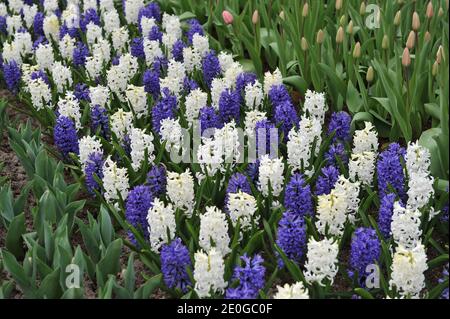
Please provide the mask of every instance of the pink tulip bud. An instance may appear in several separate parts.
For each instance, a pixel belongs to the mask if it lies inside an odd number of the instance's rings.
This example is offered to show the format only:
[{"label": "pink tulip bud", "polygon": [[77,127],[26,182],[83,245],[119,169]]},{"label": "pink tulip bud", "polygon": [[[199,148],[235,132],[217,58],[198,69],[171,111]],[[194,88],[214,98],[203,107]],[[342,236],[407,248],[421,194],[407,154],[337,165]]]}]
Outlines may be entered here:
[{"label": "pink tulip bud", "polygon": [[255,10],[253,13],[252,18],[252,22],[254,25],[258,24],[259,20],[259,14],[258,10]]},{"label": "pink tulip bud", "polygon": [[233,15],[228,11],[226,10],[225,9],[222,13],[223,21],[224,19],[225,24],[229,25],[233,23],[234,19]]}]

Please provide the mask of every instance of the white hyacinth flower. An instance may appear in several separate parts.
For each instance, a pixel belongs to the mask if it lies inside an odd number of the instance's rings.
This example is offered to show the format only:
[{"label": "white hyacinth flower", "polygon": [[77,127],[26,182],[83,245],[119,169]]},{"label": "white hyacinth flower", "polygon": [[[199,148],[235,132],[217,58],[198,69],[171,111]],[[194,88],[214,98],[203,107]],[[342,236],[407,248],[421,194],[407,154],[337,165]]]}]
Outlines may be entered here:
[{"label": "white hyacinth flower", "polygon": [[253,221],[256,225],[260,216],[255,216],[257,211],[257,203],[255,198],[251,195],[241,191],[237,193],[232,193],[228,194],[228,199],[227,208],[231,221],[235,227],[238,221],[239,221],[241,229],[245,231],[251,229]]},{"label": "white hyacinth flower", "polygon": [[391,229],[392,235],[395,242],[396,243],[406,248],[412,248],[418,245],[421,241],[422,231],[420,228],[421,221],[420,219],[421,215],[420,211],[402,207],[399,202],[395,202],[392,216]]},{"label": "white hyacinth flower", "polygon": [[309,299],[309,294],[308,289],[304,286],[302,282],[297,282],[291,285],[287,284],[283,286],[277,286],[277,292],[274,297],[274,299]]},{"label": "white hyacinth flower", "polygon": [[304,109],[310,116],[314,117],[320,121],[321,125],[323,125],[326,111],[329,109],[326,103],[325,94],[323,93],[315,92],[308,89],[305,95]]},{"label": "white hyacinth flower", "polygon": [[149,209],[147,217],[149,237],[150,243],[153,251],[158,252],[161,246],[166,243],[169,243],[170,240],[175,238],[176,225],[175,216],[175,211],[172,204],[164,205],[164,203],[157,198],[155,198],[150,209]]},{"label": "white hyacinth flower", "polygon": [[424,272],[428,269],[427,260],[427,256],[423,245],[419,244],[413,248],[406,248],[402,246],[398,246],[393,257],[393,261],[391,267],[391,278],[389,282],[391,288],[395,287],[400,296],[406,298],[419,298],[421,292],[425,287],[425,279]]},{"label": "white hyacinth flower", "polygon": [[372,183],[375,170],[376,152],[362,152],[364,153],[352,154],[349,163],[349,176],[352,181],[360,181],[364,185],[370,186]]},{"label": "white hyacinth flower", "polygon": [[366,152],[378,152],[378,135],[372,123],[368,122],[365,122],[365,128],[361,130],[355,130],[353,140],[354,145],[353,148],[352,153],[355,154]]},{"label": "white hyacinth flower", "polygon": [[105,161],[102,169],[103,175],[103,186],[105,190],[104,195],[105,199],[108,203],[112,203],[115,200],[119,199],[118,193],[120,194],[123,200],[126,200],[129,192],[129,183],[128,176],[126,168],[119,168],[115,162],[111,160],[110,155]]},{"label": "white hyacinth flower", "polygon": [[324,239],[318,242],[311,237],[308,242],[307,260],[305,264],[305,279],[310,283],[316,282],[320,285],[325,285],[324,280],[328,280],[332,284],[338,271],[338,262],[337,258],[339,250],[338,243],[330,239]]},{"label": "white hyacinth flower", "polygon": [[228,234],[228,225],[225,213],[224,213],[216,207],[212,206],[206,208],[206,212],[200,216],[199,244],[201,248],[209,252],[211,248],[215,247],[219,253],[223,256],[227,255],[231,250],[229,247],[230,242],[230,238]]},{"label": "white hyacinth flower", "polygon": [[194,268],[195,291],[200,298],[210,297],[211,293],[220,293],[222,294],[227,286],[227,284],[224,280],[224,274],[225,268],[222,256],[214,247],[207,254],[201,251],[195,252],[194,259],[195,263]]},{"label": "white hyacinth flower", "polygon": [[272,159],[267,155],[263,155],[260,160],[259,171],[259,177],[258,186],[260,190],[265,197],[269,196],[269,184],[272,191],[272,195],[276,197],[282,192],[284,184],[284,177],[283,173],[284,171],[284,167],[283,158],[278,158]]},{"label": "white hyacinth flower", "polygon": [[193,210],[195,194],[194,193],[194,181],[190,170],[186,168],[186,171],[182,173],[170,172],[167,173],[167,194],[170,200],[171,200],[175,207],[184,210],[187,216],[191,218]]},{"label": "white hyacinth flower", "polygon": [[131,150],[130,157],[131,155],[132,166],[135,171],[139,169],[146,158],[145,157],[147,151],[147,159],[148,163],[152,163],[154,159],[154,153],[153,137],[152,133],[146,134],[144,130],[137,128],[132,128],[129,136],[130,138],[130,146]]},{"label": "white hyacinth flower", "polygon": [[79,139],[79,160],[84,171],[86,165],[88,161],[89,157],[92,153],[98,153],[103,154],[102,147],[102,145],[100,141],[97,137],[93,136],[85,136]]}]

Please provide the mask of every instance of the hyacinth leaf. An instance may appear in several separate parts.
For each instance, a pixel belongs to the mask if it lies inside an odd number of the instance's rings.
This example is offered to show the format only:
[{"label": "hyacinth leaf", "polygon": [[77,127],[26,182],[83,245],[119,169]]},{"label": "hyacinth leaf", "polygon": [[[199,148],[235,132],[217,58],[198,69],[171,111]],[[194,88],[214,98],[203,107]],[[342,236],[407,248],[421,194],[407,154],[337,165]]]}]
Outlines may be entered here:
[{"label": "hyacinth leaf", "polygon": [[8,232],[6,238],[6,247],[15,257],[19,259],[23,257],[24,253],[23,248],[23,242],[22,235],[26,232],[25,221],[25,215],[23,212],[22,214],[15,216],[11,222],[9,226]]},{"label": "hyacinth leaf", "polygon": [[357,294],[364,299],[374,299],[374,298],[371,293],[366,290],[362,288],[357,288],[354,290],[356,294]]}]

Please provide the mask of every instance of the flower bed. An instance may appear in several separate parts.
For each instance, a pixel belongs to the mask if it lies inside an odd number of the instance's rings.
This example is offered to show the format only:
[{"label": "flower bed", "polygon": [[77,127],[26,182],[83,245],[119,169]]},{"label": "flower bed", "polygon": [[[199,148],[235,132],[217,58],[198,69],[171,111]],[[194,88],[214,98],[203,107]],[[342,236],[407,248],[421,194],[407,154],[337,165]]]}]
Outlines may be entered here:
[{"label": "flower bed", "polygon": [[[84,288],[68,286],[61,268],[71,266],[80,267],[96,285],[101,296],[143,298],[156,286],[175,298],[360,298],[437,298],[448,293],[448,273],[438,282],[431,275],[448,263],[448,189],[430,174],[430,151],[416,142],[383,144],[371,122],[357,123],[344,111],[334,112],[324,93],[308,90],[300,103],[291,98],[297,93],[283,83],[281,72],[277,69],[259,78],[226,52],[213,50],[201,24],[189,15],[179,17],[161,12],[159,4],[133,0],[117,4],[112,1],[70,1],[62,8],[57,1],[32,2],[15,0],[0,6],[0,30],[2,42],[2,72],[6,87],[26,104],[29,114],[39,121],[44,132],[50,134],[65,168],[74,178],[74,184],[64,182],[63,165],[46,156],[37,134],[25,130],[10,132],[23,163],[32,162],[27,167],[39,205],[33,213],[34,232],[24,231],[21,212],[0,207],[3,222],[12,237],[16,228],[19,235],[1,254],[5,270],[13,277],[15,285],[33,297],[50,296],[42,293],[51,282],[54,286],[52,297],[75,297],[84,295]],[[135,253],[152,275],[135,292],[133,262]],[[123,275],[116,278],[122,242],[133,251]],[[37,286],[35,277],[26,277],[30,265],[37,265],[42,284]],[[86,202],[76,199],[81,192],[86,194],[90,212],[85,219],[79,218]],[[82,234],[83,248],[68,241],[71,235],[78,232]],[[52,249],[42,242],[53,242]]]}]

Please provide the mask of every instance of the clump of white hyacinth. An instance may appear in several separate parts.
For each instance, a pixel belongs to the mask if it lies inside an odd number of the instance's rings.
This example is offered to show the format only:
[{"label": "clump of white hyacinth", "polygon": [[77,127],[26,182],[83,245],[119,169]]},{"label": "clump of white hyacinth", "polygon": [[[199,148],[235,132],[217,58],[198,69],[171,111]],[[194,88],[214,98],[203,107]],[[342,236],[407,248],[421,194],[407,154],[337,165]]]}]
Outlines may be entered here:
[{"label": "clump of white hyacinth", "polygon": [[254,138],[255,136],[255,132],[256,124],[261,121],[267,118],[266,114],[267,113],[256,110],[253,110],[246,112],[244,125],[245,123],[245,131],[246,135],[250,138]]},{"label": "clump of white hyacinth", "polygon": [[264,93],[263,92],[261,83],[258,81],[253,82],[255,83],[250,83],[245,86],[245,102],[246,106],[250,109],[258,109],[261,105],[263,101],[264,97]]},{"label": "clump of white hyacinth", "polygon": [[308,289],[304,286],[302,282],[297,282],[291,285],[287,284],[283,286],[277,286],[277,290],[278,290],[274,297],[274,299],[309,299],[309,294]]},{"label": "clump of white hyacinth", "polygon": [[424,272],[428,269],[427,260],[427,256],[423,245],[419,244],[413,248],[408,249],[402,246],[398,246],[393,257],[393,262],[391,266],[391,278],[389,282],[391,288],[395,287],[400,296],[407,298],[419,298],[421,292],[425,286],[425,279]]},{"label": "clump of white hyacinth", "polygon": [[226,219],[226,215],[220,210],[217,207],[211,206],[206,208],[206,212],[200,216],[199,246],[208,252],[212,247],[215,247],[219,253],[224,256],[232,250],[229,248],[230,240],[228,233],[228,224]]},{"label": "clump of white hyacinth", "polygon": [[157,58],[159,58],[163,56],[163,54],[159,41],[149,40],[148,38],[144,38],[143,42],[143,46],[145,58],[147,66],[151,66]]},{"label": "clump of white hyacinth", "polygon": [[127,99],[134,112],[135,113],[137,118],[141,118],[142,116],[146,115],[147,111],[147,94],[145,91],[143,86],[137,86],[129,84],[127,89],[126,94]]},{"label": "clump of white hyacinth", "polygon": [[426,173],[419,172],[410,174],[408,184],[408,192],[407,190],[408,197],[407,206],[413,209],[420,209],[428,204],[429,201],[434,194],[434,190],[433,186],[434,182],[434,178]]},{"label": "clump of white hyacinth", "polygon": [[397,244],[407,248],[411,248],[417,246],[421,241],[422,230],[420,228],[421,219],[420,221],[421,212],[417,210],[402,207],[399,202],[395,202],[392,216],[391,229],[392,235],[394,240]]},{"label": "clump of white hyacinth", "polygon": [[230,83],[223,78],[214,78],[211,83],[211,87],[210,91],[211,95],[211,100],[212,106],[216,109],[220,108],[219,107],[219,101],[221,96],[224,91],[230,88]]},{"label": "clump of white hyacinth", "polygon": [[156,25],[156,21],[154,18],[150,18],[143,16],[141,18],[141,23],[142,34],[144,35],[148,35],[153,27]]},{"label": "clump of white hyacinth", "polygon": [[115,162],[111,160],[110,155],[105,161],[102,169],[103,175],[103,186],[105,190],[104,195],[105,200],[110,203],[115,200],[119,199],[118,195],[119,193],[124,201],[127,197],[129,192],[129,183],[128,176],[126,168],[119,168]]},{"label": "clump of white hyacinth", "polygon": [[[288,156],[287,162],[293,169],[302,171],[308,176],[312,174],[314,170],[309,169],[311,156],[313,153],[317,155],[319,151],[322,139],[321,138],[322,126],[319,119],[309,116],[301,116],[298,132],[294,126],[288,134],[287,150]],[[313,151],[312,149],[315,140],[316,142],[316,147]]]},{"label": "clump of white hyacinth", "polygon": [[114,50],[118,52],[122,52],[124,51],[129,40],[129,36],[128,29],[124,26],[121,27],[113,30],[111,34],[111,38]]},{"label": "clump of white hyacinth", "polygon": [[100,141],[97,137],[93,136],[85,136],[79,139],[79,159],[84,171],[84,168],[88,161],[89,157],[90,154],[95,153],[103,153],[102,149],[102,145]]},{"label": "clump of white hyacinth", "polygon": [[162,22],[162,27],[165,32],[164,32],[162,41],[164,45],[168,48],[171,48],[176,41],[176,40],[180,39],[182,35],[181,22],[178,16],[176,15],[170,15],[164,12]]},{"label": "clump of white hyacinth", "polygon": [[31,100],[34,108],[39,111],[45,107],[51,106],[52,96],[51,91],[49,87],[42,78],[37,78],[28,82],[28,90],[31,96]]},{"label": "clump of white hyacinth", "polygon": [[95,80],[101,73],[103,65],[103,57],[99,54],[95,54],[86,58],[85,66],[87,73],[90,78],[90,79]]},{"label": "clump of white hyacinth", "polygon": [[183,50],[183,62],[186,70],[189,74],[196,70],[197,70],[201,69],[202,57],[199,51],[192,47],[185,47]]},{"label": "clump of white hyacinth", "polygon": [[368,122],[365,122],[365,128],[361,130],[356,130],[354,133],[353,142],[354,144],[352,152],[353,154],[357,154],[365,152],[378,152],[378,135],[372,123]]},{"label": "clump of white hyacinth", "polygon": [[236,61],[231,64],[230,68],[229,68],[225,71],[224,78],[229,84],[230,82],[230,87],[234,89],[235,87],[237,77],[244,72],[242,65],[238,62],[237,63]]},{"label": "clump of white hyacinth", "polygon": [[196,33],[193,35],[192,42],[192,47],[198,52],[201,57],[204,57],[209,51],[209,42],[208,37],[200,35],[201,34]]},{"label": "clump of white hyacinth", "polygon": [[183,143],[183,129],[179,122],[179,120],[177,119],[166,118],[161,121],[160,134],[162,142],[166,142],[165,149],[169,152],[173,151],[177,153],[182,149]]},{"label": "clump of white hyacinth", "polygon": [[52,40],[57,41],[59,40],[59,36],[60,26],[58,17],[54,14],[50,14],[52,15],[47,15],[44,19],[43,26],[43,30],[46,38],[49,39],[54,39]]},{"label": "clump of white hyacinth", "polygon": [[239,161],[243,154],[240,152],[240,148],[243,142],[235,123],[234,120],[226,124],[225,124],[223,128],[214,130],[214,134],[212,138],[205,136],[202,137],[202,144],[198,147],[197,154],[197,160],[201,167],[202,171],[210,176],[214,176],[218,170],[224,171],[226,167],[224,164],[233,164]]},{"label": "clump of white hyacinth", "polygon": [[376,152],[364,152],[362,153],[352,154],[349,163],[349,176],[352,181],[360,181],[364,185],[370,186],[372,183],[375,170]]},{"label": "clump of white hyacinth", "polygon": [[259,178],[258,185],[260,190],[265,197],[269,196],[269,191],[271,188],[273,196],[278,196],[282,192],[284,184],[284,177],[283,173],[284,171],[284,167],[283,158],[279,158],[271,159],[269,155],[265,155],[260,158],[259,173]]},{"label": "clump of white hyacinth", "polygon": [[123,140],[124,136],[131,131],[132,125],[133,116],[131,112],[126,112],[122,109],[118,109],[111,117],[111,129],[117,137],[119,140]]},{"label": "clump of white hyacinth", "polygon": [[141,8],[144,7],[144,0],[128,0],[124,2],[124,11],[126,19],[128,24],[137,24],[138,20],[138,15]]},{"label": "clump of white hyacinth", "polygon": [[60,62],[58,61],[53,64],[51,71],[52,73],[53,82],[55,83],[58,93],[63,93],[64,89],[68,87],[71,87],[73,82],[72,78],[72,74],[70,68],[67,67]]},{"label": "clump of white hyacinth", "polygon": [[221,51],[218,56],[218,58],[222,73],[223,75],[226,71],[226,70],[230,68],[234,61],[233,56],[229,53],[222,51]]},{"label": "clump of white hyacinth", "polygon": [[360,200],[359,201],[360,186],[360,182],[352,182],[348,179],[347,179],[342,175],[340,175],[335,185],[335,190],[343,196],[345,196],[346,200],[347,208],[347,212],[348,216],[347,217],[351,223],[354,223],[356,218],[355,216],[359,206]]},{"label": "clump of white hyacinth", "polygon": [[339,250],[338,243],[330,239],[324,239],[320,241],[317,241],[310,237],[307,247],[307,260],[305,264],[305,279],[310,283],[316,282],[320,285],[325,285],[324,280],[328,280],[332,284],[337,273],[338,269],[337,263],[338,263],[337,257]]},{"label": "clump of white hyacinth", "polygon": [[264,78],[264,91],[266,95],[268,95],[270,91],[270,90],[273,86],[277,86],[283,84],[282,74],[281,73],[279,69],[277,68],[273,73],[269,72],[269,71],[265,73]]},{"label": "clump of white hyacinth", "polygon": [[170,199],[176,208],[179,208],[185,211],[186,215],[190,218],[192,215],[195,195],[194,194],[194,181],[190,170],[186,168],[186,171],[182,173],[170,172],[167,173],[167,194]]},{"label": "clump of white hyacinth", "polygon": [[185,115],[186,119],[189,123],[189,126],[193,124],[194,120],[198,119],[199,115],[200,109],[206,106],[207,105],[208,97],[207,93],[203,92],[200,88],[193,90],[186,96],[185,101],[185,109],[186,107]]},{"label": "clump of white hyacinth", "polygon": [[341,192],[338,192],[335,188],[329,194],[325,194],[318,196],[317,215],[316,227],[321,234],[326,235],[342,236],[344,229],[345,223],[347,219],[347,196]]},{"label": "clump of white hyacinth", "polygon": [[75,96],[72,91],[67,91],[64,99],[60,98],[57,104],[58,108],[58,111],[60,116],[64,116],[70,118],[74,121],[76,128],[79,129],[81,128],[81,114],[79,102]]},{"label": "clump of white hyacinth", "polygon": [[157,252],[164,243],[168,243],[171,239],[175,238],[176,225],[175,216],[175,211],[172,204],[164,205],[164,203],[157,198],[155,198],[150,209],[149,209],[147,217],[149,237],[150,243],[153,251]]},{"label": "clump of white hyacinth", "polygon": [[120,29],[120,19],[117,10],[113,9],[112,10],[104,11],[102,15],[104,23],[104,29],[108,35],[112,34],[114,30],[116,30]]},{"label": "clump of white hyacinth", "polygon": [[406,154],[405,158],[406,162],[406,166],[408,174],[419,173],[429,173],[429,169],[431,161],[430,160],[430,153],[428,149],[422,146],[417,142],[413,143],[411,141],[408,145]]},{"label": "clump of white hyacinth", "polygon": [[109,104],[109,91],[108,87],[100,85],[97,86],[89,88],[89,95],[91,102],[91,106],[93,106],[97,105],[101,107],[107,107]]},{"label": "clump of white hyacinth", "polygon": [[239,221],[241,229],[245,231],[245,230],[249,230],[252,226],[252,221],[257,224],[259,217],[254,215],[257,211],[257,203],[255,198],[251,195],[241,191],[237,193],[232,193],[228,194],[228,202],[227,207],[230,218],[235,227],[238,221]]},{"label": "clump of white hyacinth", "polygon": [[61,56],[65,59],[69,61],[73,60],[73,52],[75,48],[76,44],[76,40],[73,38],[68,34],[67,34],[60,40],[59,40],[58,44]]},{"label": "clump of white hyacinth", "polygon": [[133,170],[138,170],[143,162],[146,160],[145,156],[147,152],[147,159],[148,163],[152,163],[154,159],[154,155],[153,137],[152,133],[146,134],[144,130],[137,128],[132,128],[129,136],[130,140],[130,146],[131,150],[130,154],[132,163]]},{"label": "clump of white hyacinth", "polygon": [[305,96],[304,108],[308,115],[315,118],[320,121],[321,125],[323,125],[326,111],[328,110],[324,93],[315,92],[307,89]]},{"label": "clump of white hyacinth", "polygon": [[207,253],[200,251],[196,252],[194,256],[195,265],[194,268],[195,291],[200,298],[210,297],[212,293],[223,293],[227,285],[224,279],[224,274],[225,268],[222,256],[214,247]]},{"label": "clump of white hyacinth", "polygon": [[160,78],[160,86],[161,92],[166,88],[172,93],[178,96],[183,88],[184,79],[186,74],[186,70],[184,64],[180,62],[176,61],[172,59],[168,62],[167,75],[165,78]]}]

